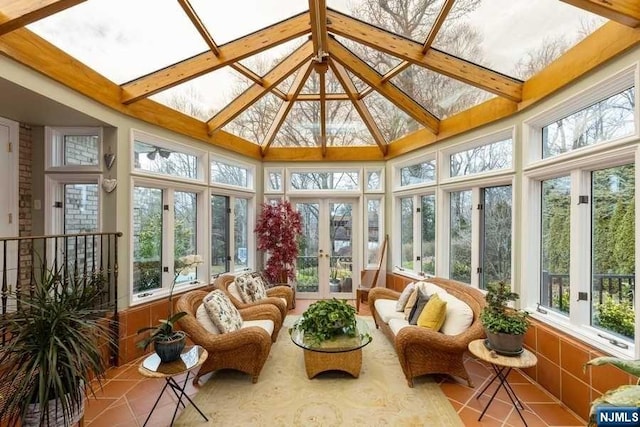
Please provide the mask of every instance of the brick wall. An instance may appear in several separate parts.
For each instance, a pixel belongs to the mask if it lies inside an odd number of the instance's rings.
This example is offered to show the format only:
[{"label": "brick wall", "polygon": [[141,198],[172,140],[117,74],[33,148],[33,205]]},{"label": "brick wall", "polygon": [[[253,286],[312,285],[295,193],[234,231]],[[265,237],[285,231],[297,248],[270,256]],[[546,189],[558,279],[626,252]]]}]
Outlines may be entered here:
[{"label": "brick wall", "polygon": [[[28,125],[20,124],[19,131],[19,177],[18,188],[19,192],[18,196],[19,206],[18,214],[19,218],[19,236],[31,236],[33,229],[32,206],[32,162],[33,144],[32,129]],[[31,245],[28,241],[20,244],[20,282],[22,286],[28,286],[30,277],[29,272],[32,264],[31,253]]]}]

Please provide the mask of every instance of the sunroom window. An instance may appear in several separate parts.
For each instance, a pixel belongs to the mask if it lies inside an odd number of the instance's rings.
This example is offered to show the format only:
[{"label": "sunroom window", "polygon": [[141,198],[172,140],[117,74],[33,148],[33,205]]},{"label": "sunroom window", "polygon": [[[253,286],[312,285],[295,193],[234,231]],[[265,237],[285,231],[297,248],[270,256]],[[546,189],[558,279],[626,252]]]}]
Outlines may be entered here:
[{"label": "sunroom window", "polygon": [[359,180],[360,173],[357,171],[337,171],[315,172],[301,172],[295,171],[290,174],[290,184],[292,190],[328,190],[351,191],[356,191],[360,189]]},{"label": "sunroom window", "polygon": [[47,127],[45,140],[47,141],[46,164],[49,170],[55,169],[80,170],[100,170],[102,136],[102,129],[93,127],[74,127],[70,128],[52,127]]},{"label": "sunroom window", "polygon": [[479,146],[451,154],[450,159],[450,176],[453,177],[470,175],[485,172],[512,168],[513,162],[513,140],[510,138],[504,140]]},{"label": "sunroom window", "polygon": [[435,182],[436,176],[436,163],[434,159],[411,165],[405,166],[400,168],[400,187],[415,185],[432,183]]},{"label": "sunroom window", "polygon": [[199,159],[197,155],[178,151],[165,145],[157,145],[136,139],[134,142],[134,169],[141,171],[170,176],[178,178],[198,179]]},{"label": "sunroom window", "polygon": [[471,269],[472,233],[472,190],[463,190],[450,193],[450,247],[449,260],[450,278],[466,283],[471,283]]}]

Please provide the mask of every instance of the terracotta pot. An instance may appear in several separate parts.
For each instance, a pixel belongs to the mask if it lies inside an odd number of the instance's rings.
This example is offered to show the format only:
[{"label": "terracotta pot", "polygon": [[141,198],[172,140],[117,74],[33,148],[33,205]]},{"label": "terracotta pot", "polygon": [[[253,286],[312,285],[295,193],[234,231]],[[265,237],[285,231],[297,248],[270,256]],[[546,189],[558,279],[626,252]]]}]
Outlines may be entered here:
[{"label": "terracotta pot", "polygon": [[185,346],[186,342],[186,334],[182,331],[174,331],[174,339],[167,341],[154,341],[154,349],[160,358],[162,363],[166,363],[174,361],[180,357],[181,353]]}]

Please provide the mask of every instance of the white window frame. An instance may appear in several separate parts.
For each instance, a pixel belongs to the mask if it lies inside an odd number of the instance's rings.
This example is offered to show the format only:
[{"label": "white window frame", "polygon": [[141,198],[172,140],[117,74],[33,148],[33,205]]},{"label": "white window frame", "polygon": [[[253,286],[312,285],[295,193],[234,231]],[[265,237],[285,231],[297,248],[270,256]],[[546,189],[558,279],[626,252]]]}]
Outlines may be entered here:
[{"label": "white window frame", "polygon": [[[264,194],[284,194],[286,187],[286,180],[285,171],[283,167],[265,167],[263,171],[264,181]],[[270,181],[269,176],[270,173],[279,173],[281,178],[281,189],[273,189],[268,186]]]},{"label": "white window frame", "polygon": [[377,267],[377,264],[368,264],[368,256],[369,252],[368,245],[368,238],[369,234],[368,223],[368,205],[369,201],[376,200],[380,202],[380,208],[378,222],[378,244],[382,245],[385,234],[384,232],[385,228],[385,196],[381,194],[379,195],[365,195],[363,200],[364,200],[362,208],[363,216],[362,215],[364,227],[362,231],[363,235],[362,241],[363,243],[363,258],[365,269]]},{"label": "white window frame", "polygon": [[[491,176],[502,175],[511,175],[515,173],[516,156],[515,135],[515,127],[512,126],[472,140],[453,145],[443,150],[439,151],[439,157],[440,183],[445,184],[460,181],[473,181]],[[451,177],[451,156],[458,153],[478,147],[485,146],[500,142],[510,138],[512,142],[512,164],[510,168],[504,168]]]},{"label": "white window frame", "polygon": [[[640,107],[639,102],[640,96],[638,92],[640,88],[640,61],[627,67],[547,109],[523,122],[523,164],[525,169],[545,166],[575,158],[609,150],[640,138]],[[635,132],[631,135],[609,141],[604,141],[544,159],[542,157],[542,128],[570,115],[580,111],[598,102],[613,96],[635,85]]]},{"label": "white window frame", "polygon": [[[206,184],[208,180],[205,168],[209,165],[206,151],[197,149],[197,148],[135,129],[132,129],[130,136],[130,156],[131,174],[136,176],[154,178],[160,178],[177,182],[181,182],[197,184]],[[197,164],[196,179],[169,175],[135,168],[135,141],[139,141],[143,143],[152,145],[159,148],[163,148],[171,151],[194,156],[197,158]]]},{"label": "white window frame", "polygon": [[97,230],[99,233],[102,229],[103,217],[102,219],[103,205],[102,182],[103,179],[101,174],[45,174],[45,187],[44,206],[45,206],[44,225],[45,235],[62,234],[63,230],[64,212],[64,208],[58,208],[54,207],[54,201],[60,200],[64,201],[63,186],[67,184],[96,184],[98,187],[98,207]]},{"label": "white window frame", "polygon": [[[369,194],[381,193],[384,194],[385,190],[385,169],[383,165],[379,167],[365,167],[362,173],[362,188],[364,193]],[[380,188],[376,189],[368,189],[368,177],[369,173],[374,173],[376,172],[380,174]]]},{"label": "white window frame", "polygon": [[[102,160],[103,156],[103,131],[101,127],[53,127],[45,126],[45,172],[52,172],[56,171],[63,172],[103,172],[103,164]],[[64,165],[64,145],[61,139],[65,136],[98,136],[98,141],[97,143],[98,149],[96,165]]]},{"label": "white window frame", "polygon": [[[206,210],[209,205],[204,203],[209,200],[207,187],[200,185],[194,185],[186,182],[180,183],[167,180],[162,180],[141,176],[131,176],[129,232],[130,237],[134,235],[133,207],[134,203],[134,188],[138,186],[159,189],[163,190],[163,203],[173,207],[174,203],[173,192],[178,191],[193,192],[198,194],[196,227],[198,231],[197,244],[197,254],[202,256],[204,263],[198,266],[198,275],[195,283],[181,284],[174,289],[174,293],[200,287],[208,283],[209,271],[209,238],[200,230],[209,230],[209,215]],[[174,277],[174,273],[171,267],[168,272],[162,272],[161,288],[135,293],[133,289],[134,281],[133,275],[134,249],[133,237],[129,241],[131,258],[129,283],[130,305],[134,306],[169,296],[169,287]],[[162,259],[161,265],[170,267],[174,265],[174,210],[170,208],[168,212],[163,213]]]},{"label": "white window frame", "polygon": [[[598,151],[560,163],[555,162],[549,166],[528,170],[523,177],[523,193],[536,196],[523,198],[523,218],[521,258],[522,269],[521,302],[534,318],[564,331],[568,334],[593,345],[612,355],[627,358],[638,358],[640,335],[640,316],[636,315],[636,325],[635,342],[630,344],[628,349],[623,349],[613,344],[604,336],[621,342],[619,338],[591,326],[591,300],[578,302],[578,292],[586,292],[591,296],[591,196],[589,205],[578,205],[578,196],[582,194],[591,194],[591,171],[604,169],[635,162],[636,168],[635,176],[636,182],[640,182],[640,150],[636,144],[616,147],[606,145],[609,149],[605,152]],[[551,310],[537,311],[537,305],[540,298],[541,276],[540,244],[541,181],[565,175],[570,175],[572,180],[571,192],[570,285],[570,315],[566,316]],[[636,265],[640,265],[639,236],[640,213],[636,208]],[[634,306],[639,308],[640,296],[636,288]],[[636,207],[640,201],[640,192],[636,191]]]},{"label": "white window frame", "polygon": [[[256,185],[256,165],[234,158],[226,156],[222,156],[218,154],[210,153],[210,158],[207,171],[209,183],[213,187],[225,189],[229,189],[255,193]],[[242,186],[216,182],[212,180],[211,168],[214,161],[222,163],[247,170],[247,186]]]},{"label": "white window frame", "polygon": [[[313,194],[321,193],[323,197],[338,196],[338,197],[346,195],[358,196],[362,194],[363,180],[363,170],[359,167],[333,167],[319,166],[321,167],[295,168],[286,168],[286,193],[290,196],[306,196]],[[357,173],[358,175],[357,185],[359,188],[349,190],[329,189],[294,189],[291,183],[291,176],[295,173]]]}]

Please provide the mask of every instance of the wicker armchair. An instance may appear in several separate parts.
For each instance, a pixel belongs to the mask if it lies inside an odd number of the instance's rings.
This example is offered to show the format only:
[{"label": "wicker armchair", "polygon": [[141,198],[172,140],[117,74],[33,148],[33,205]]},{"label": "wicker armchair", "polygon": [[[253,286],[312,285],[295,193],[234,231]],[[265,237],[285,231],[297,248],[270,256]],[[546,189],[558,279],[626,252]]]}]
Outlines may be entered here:
[{"label": "wicker armchair", "polygon": [[370,291],[368,303],[377,328],[381,329],[394,344],[401,365],[409,386],[413,388],[413,378],[427,374],[441,373],[454,375],[467,380],[468,385],[472,386],[470,377],[464,366],[463,359],[469,343],[474,340],[485,336],[479,317],[481,311],[485,304],[484,295],[478,290],[467,285],[452,280],[440,278],[430,278],[425,280],[444,288],[447,292],[468,304],[474,315],[472,323],[468,329],[461,334],[450,336],[430,329],[417,326],[408,326],[401,328],[395,336],[389,327],[376,312],[375,305],[376,300],[381,299],[397,300],[401,293],[385,288],[375,288]]},{"label": "wicker armchair", "polygon": [[[238,309],[264,304],[271,304],[276,306],[281,313],[282,321],[285,318],[289,309],[293,308],[293,290],[288,286],[275,286],[267,289],[267,298],[262,299],[251,303],[245,303],[230,292],[228,287],[235,282],[235,276],[231,274],[224,274],[215,279],[214,283],[214,287],[223,291]],[[285,305],[283,299],[287,300]]]},{"label": "wicker armchair", "polygon": [[194,343],[203,347],[208,351],[208,357],[193,380],[194,386],[198,381],[200,377],[210,372],[221,369],[233,369],[252,375],[252,382],[256,383],[262,368],[268,357],[272,342],[274,343],[282,325],[280,313],[275,306],[267,304],[240,309],[240,313],[244,320],[271,320],[274,324],[274,330],[271,336],[262,328],[255,326],[243,328],[237,331],[221,334],[213,334],[207,331],[196,319],[196,312],[208,292],[200,290],[184,293],[179,299],[175,308],[188,314],[179,320],[180,326]]}]

